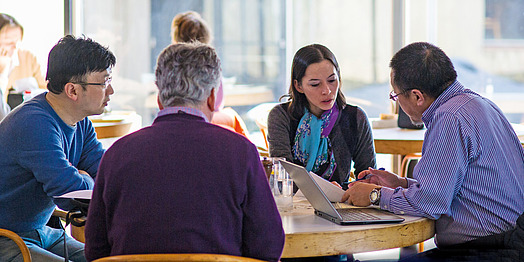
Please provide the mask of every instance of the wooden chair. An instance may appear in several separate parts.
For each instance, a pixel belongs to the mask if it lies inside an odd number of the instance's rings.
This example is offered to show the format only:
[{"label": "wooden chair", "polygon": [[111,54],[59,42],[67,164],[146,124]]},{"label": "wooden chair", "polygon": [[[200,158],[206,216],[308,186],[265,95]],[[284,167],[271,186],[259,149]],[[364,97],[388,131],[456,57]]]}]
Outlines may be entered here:
[{"label": "wooden chair", "polygon": [[97,259],[92,262],[117,262],[121,261],[140,262],[150,262],[173,261],[198,261],[202,262],[207,261],[214,261],[237,262],[261,262],[262,260],[255,259],[251,258],[228,255],[220,254],[137,254],[133,255],[123,255],[113,256]]},{"label": "wooden chair", "polygon": [[20,236],[13,232],[9,230],[5,229],[0,229],[0,236],[3,236],[9,238],[14,241],[19,248],[21,252],[23,259],[24,262],[32,262],[31,255],[28,248],[23,240]]},{"label": "wooden chair", "polygon": [[413,178],[412,173],[415,165],[417,164],[421,157],[421,153],[412,153],[414,154],[409,154],[403,157],[403,158],[400,170],[400,176],[403,177]]}]

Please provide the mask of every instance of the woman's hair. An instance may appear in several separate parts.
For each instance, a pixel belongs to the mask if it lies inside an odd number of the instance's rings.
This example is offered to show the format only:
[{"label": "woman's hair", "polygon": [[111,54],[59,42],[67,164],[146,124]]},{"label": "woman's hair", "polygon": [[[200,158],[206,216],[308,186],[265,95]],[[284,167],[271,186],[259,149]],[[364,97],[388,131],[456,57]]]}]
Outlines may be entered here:
[{"label": "woman's hair", "polygon": [[[307,67],[312,64],[321,62],[324,60],[328,60],[334,66],[340,83],[341,83],[340,69],[337,61],[333,53],[325,46],[318,44],[312,44],[300,48],[296,53],[293,59],[291,74],[291,80],[288,95],[291,101],[288,110],[293,119],[300,119],[304,113],[304,106],[310,110],[308,101],[305,94],[298,92],[294,86],[295,79],[300,86],[302,83],[302,78],[304,77]],[[337,108],[341,109],[345,108],[346,100],[339,87],[336,99]]]},{"label": "woman's hair", "polygon": [[23,37],[23,27],[19,24],[17,20],[11,16],[3,13],[0,13],[0,30],[7,26],[16,27],[20,28]]},{"label": "woman's hair", "polygon": [[196,41],[207,44],[210,44],[211,40],[211,32],[206,22],[202,18],[199,14],[193,11],[188,11],[188,12],[177,14],[174,18],[172,22],[172,37],[173,43],[188,42]]},{"label": "woman's hair", "polygon": [[198,106],[208,98],[212,89],[217,89],[220,84],[221,75],[220,60],[214,49],[209,45],[198,42],[181,43],[173,44],[164,49],[159,56],[155,73],[156,79],[156,84],[159,90],[159,101],[164,107],[181,106]]}]

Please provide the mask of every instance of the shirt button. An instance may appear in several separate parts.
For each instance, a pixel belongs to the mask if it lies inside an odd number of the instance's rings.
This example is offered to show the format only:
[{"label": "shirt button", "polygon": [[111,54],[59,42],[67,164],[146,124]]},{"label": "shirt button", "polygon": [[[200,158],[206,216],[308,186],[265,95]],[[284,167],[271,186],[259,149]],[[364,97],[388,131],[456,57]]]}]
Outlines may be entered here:
[{"label": "shirt button", "polygon": [[400,215],[401,213],[402,215],[406,213],[404,211],[400,211]]}]

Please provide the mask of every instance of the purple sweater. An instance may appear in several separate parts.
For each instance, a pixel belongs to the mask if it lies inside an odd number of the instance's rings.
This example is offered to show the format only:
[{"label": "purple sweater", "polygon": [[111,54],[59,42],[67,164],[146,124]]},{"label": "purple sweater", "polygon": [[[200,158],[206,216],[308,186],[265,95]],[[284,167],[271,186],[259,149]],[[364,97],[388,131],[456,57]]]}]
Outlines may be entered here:
[{"label": "purple sweater", "polygon": [[147,253],[215,253],[242,256],[274,261],[279,260],[283,247],[285,237],[280,217],[269,188],[268,183],[255,146],[247,139],[230,131],[206,122],[201,118],[190,114],[179,113],[157,117],[152,125],[118,140],[105,154],[100,165],[89,210],[85,234],[86,240],[85,253],[88,260],[113,255]]}]

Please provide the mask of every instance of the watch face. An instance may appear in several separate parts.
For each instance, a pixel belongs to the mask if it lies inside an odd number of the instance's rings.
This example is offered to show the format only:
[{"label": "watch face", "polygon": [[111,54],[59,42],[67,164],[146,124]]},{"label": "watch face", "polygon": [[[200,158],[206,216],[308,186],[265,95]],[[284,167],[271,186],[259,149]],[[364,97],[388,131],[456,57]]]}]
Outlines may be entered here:
[{"label": "watch face", "polygon": [[376,189],[373,189],[370,194],[370,200],[371,204],[375,205],[379,205],[378,204],[380,197],[380,191]]},{"label": "watch face", "polygon": [[373,202],[375,202],[376,201],[378,196],[378,192],[375,190],[374,189],[371,193],[370,197],[372,201]]}]

